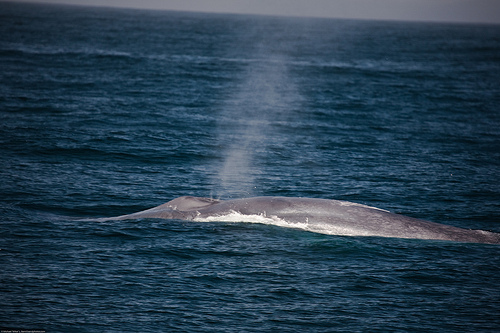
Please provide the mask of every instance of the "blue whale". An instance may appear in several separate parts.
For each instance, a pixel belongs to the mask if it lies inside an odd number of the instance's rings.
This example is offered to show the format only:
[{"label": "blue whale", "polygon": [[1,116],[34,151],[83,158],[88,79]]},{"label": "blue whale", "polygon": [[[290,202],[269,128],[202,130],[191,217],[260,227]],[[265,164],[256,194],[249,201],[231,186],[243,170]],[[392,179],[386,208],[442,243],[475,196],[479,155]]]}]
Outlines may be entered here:
[{"label": "blue whale", "polygon": [[371,236],[467,242],[496,244],[500,244],[500,234],[481,230],[470,230],[422,220],[393,213],[380,209],[346,201],[310,198],[278,197],[258,197],[229,200],[218,200],[210,198],[183,196],[156,207],[128,215],[98,219],[99,221],[152,218],[189,220],[194,221],[222,221],[264,223],[302,229],[325,234],[351,236]]}]

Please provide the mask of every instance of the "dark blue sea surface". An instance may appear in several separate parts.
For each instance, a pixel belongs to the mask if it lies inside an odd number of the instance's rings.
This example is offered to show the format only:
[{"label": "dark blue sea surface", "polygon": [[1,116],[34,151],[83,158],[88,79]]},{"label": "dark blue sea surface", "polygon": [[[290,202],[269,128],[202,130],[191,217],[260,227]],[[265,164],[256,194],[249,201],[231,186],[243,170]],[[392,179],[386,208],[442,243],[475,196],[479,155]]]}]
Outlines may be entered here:
[{"label": "dark blue sea surface", "polygon": [[101,222],[78,220],[126,214],[156,206],[184,194],[226,199],[265,195],[342,199],[444,224],[500,232],[500,26],[291,18],[0,3],[0,327],[65,332],[500,332],[500,246],[425,240],[325,235],[264,224],[147,219]]}]

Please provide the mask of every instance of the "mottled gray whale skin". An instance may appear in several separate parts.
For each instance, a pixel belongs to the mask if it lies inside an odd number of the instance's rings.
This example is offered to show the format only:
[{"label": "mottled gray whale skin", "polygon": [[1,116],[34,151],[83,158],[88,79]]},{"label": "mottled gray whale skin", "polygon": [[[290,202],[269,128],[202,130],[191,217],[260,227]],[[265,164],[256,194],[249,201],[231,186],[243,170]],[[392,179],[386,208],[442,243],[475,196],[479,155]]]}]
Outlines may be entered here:
[{"label": "mottled gray whale skin", "polygon": [[234,222],[253,222],[245,217],[257,216],[275,221],[282,221],[286,225],[292,227],[299,227],[310,231],[336,235],[363,236],[371,236],[452,241],[496,244],[500,244],[500,234],[481,230],[469,230],[431,222],[396,214],[380,209],[345,201],[309,198],[277,197],[256,197],[222,201],[210,198],[183,196],[156,207],[136,213],[114,217],[97,219],[101,221],[151,218],[193,220],[201,221],[205,220],[216,221],[225,216],[237,214]]}]

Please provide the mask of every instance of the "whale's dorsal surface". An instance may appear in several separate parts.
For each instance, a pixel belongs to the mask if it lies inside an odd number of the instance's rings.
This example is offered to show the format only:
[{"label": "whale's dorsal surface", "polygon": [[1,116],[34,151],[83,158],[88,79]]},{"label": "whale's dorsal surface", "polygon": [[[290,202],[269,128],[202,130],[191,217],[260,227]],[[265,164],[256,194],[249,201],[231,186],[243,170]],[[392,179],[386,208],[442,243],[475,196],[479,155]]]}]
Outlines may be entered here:
[{"label": "whale's dorsal surface", "polygon": [[201,197],[184,196],[177,198],[155,208],[159,208],[161,207],[165,208],[169,208],[180,211],[189,211],[204,208],[220,202],[220,200],[209,198]]},{"label": "whale's dorsal surface", "polygon": [[156,207],[135,213],[113,217],[107,218],[100,218],[99,221],[115,220],[138,219],[150,218],[173,219],[192,220],[198,211],[221,202],[218,200],[209,198],[188,196],[182,196]]},{"label": "whale's dorsal surface", "polygon": [[156,207],[136,213],[114,217],[97,219],[101,221],[152,218],[175,219],[200,221],[222,221],[263,223],[303,229],[314,232],[336,235],[355,236],[371,236],[422,239],[428,239],[483,243],[500,244],[500,234],[481,230],[469,230],[422,220],[393,213],[377,208],[345,201],[309,198],[277,197],[259,197],[225,200],[188,196],[183,196]]}]

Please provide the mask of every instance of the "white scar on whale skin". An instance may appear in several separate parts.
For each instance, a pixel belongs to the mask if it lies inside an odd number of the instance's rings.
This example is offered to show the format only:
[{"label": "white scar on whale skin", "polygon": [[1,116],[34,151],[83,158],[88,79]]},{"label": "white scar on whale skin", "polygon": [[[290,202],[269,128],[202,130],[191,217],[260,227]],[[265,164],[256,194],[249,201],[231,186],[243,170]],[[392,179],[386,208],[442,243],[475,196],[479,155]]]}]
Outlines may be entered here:
[{"label": "white scar on whale skin", "polygon": [[285,227],[301,229],[324,234],[350,236],[370,236],[451,241],[496,244],[500,244],[500,233],[491,232],[480,230],[470,230],[427,221],[392,213],[381,209],[345,201],[308,198],[278,197],[257,197],[222,201],[209,198],[183,196],[156,207],[136,213],[114,217],[94,219],[100,221],[153,218],[191,220],[197,222],[209,222],[213,221],[230,222],[244,222],[270,224]]}]

